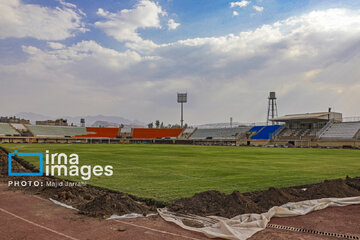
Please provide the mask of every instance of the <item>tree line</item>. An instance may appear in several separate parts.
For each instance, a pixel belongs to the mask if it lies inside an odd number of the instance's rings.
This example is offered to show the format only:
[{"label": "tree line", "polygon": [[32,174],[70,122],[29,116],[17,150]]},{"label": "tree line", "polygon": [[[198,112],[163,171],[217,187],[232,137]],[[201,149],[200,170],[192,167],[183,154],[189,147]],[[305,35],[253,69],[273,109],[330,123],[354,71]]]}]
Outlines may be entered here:
[{"label": "tree line", "polygon": [[[182,127],[178,124],[175,124],[171,125],[173,124],[164,125],[164,123],[162,122],[159,121],[161,120],[156,120],[155,123],[151,122],[147,125],[149,129],[150,128],[180,128]],[[188,125],[186,122],[183,127],[183,128],[187,128],[188,126]]]}]

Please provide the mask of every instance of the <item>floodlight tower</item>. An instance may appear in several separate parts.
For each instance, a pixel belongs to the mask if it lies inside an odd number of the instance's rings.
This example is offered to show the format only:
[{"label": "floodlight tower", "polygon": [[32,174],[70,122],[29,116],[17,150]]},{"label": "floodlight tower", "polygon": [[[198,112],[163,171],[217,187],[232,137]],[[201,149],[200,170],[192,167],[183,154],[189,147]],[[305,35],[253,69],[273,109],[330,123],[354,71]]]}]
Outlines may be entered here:
[{"label": "floodlight tower", "polygon": [[177,102],[181,104],[181,129],[183,126],[183,103],[187,103],[187,93],[177,93]]},{"label": "floodlight tower", "polygon": [[[271,119],[272,119],[276,116],[277,117],[278,115],[276,99],[276,93],[274,92],[270,92],[268,100],[268,104],[267,119],[267,125],[269,125],[270,118]],[[272,121],[272,125],[274,125],[274,122]]]}]

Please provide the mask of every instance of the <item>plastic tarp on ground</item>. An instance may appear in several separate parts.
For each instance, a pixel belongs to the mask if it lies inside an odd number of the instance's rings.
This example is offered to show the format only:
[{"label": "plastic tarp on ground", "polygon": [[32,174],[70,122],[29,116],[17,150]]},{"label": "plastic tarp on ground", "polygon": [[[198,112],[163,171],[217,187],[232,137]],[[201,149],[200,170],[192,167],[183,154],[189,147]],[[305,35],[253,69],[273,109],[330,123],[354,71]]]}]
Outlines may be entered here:
[{"label": "plastic tarp on ground", "polygon": [[[360,195],[359,197],[337,198],[326,198],[314,200],[310,200],[293,203],[293,202],[288,203],[281,206],[272,207],[268,212],[260,214],[244,214],[236,216],[230,219],[214,216],[203,217],[192,215],[185,215],[169,212],[166,208],[158,209],[160,216],[165,220],[176,224],[183,228],[191,231],[200,232],[211,238],[219,238],[235,240],[243,240],[247,239],[259,231],[264,230],[272,217],[288,217],[305,215],[311,212],[323,209],[329,207],[340,206],[344,206],[356,204],[360,204]],[[197,225],[198,227],[190,227]],[[187,223],[186,226],[183,222]],[[199,226],[203,225],[203,227],[199,227]]]}]

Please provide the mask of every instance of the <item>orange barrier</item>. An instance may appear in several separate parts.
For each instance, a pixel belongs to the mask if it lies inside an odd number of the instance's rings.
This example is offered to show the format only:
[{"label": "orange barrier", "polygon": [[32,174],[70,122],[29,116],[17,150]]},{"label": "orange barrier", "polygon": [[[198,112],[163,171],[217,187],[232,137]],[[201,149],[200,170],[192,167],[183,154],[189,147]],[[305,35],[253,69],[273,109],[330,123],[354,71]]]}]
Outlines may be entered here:
[{"label": "orange barrier", "polygon": [[181,128],[134,128],[132,138],[135,139],[152,139],[170,137],[178,137],[181,133],[184,130]]},{"label": "orange barrier", "polygon": [[90,127],[86,127],[86,131],[90,134],[84,135],[78,135],[73,137],[78,137],[83,138],[81,137],[88,138],[115,138],[118,136],[119,128],[108,128]]}]

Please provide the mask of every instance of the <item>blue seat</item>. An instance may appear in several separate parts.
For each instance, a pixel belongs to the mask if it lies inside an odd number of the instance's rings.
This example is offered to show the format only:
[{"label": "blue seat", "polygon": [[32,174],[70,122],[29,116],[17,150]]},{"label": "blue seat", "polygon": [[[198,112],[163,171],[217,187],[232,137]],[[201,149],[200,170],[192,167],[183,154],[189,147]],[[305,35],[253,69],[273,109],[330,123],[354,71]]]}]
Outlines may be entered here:
[{"label": "blue seat", "polygon": [[259,132],[254,136],[253,135],[252,139],[257,140],[265,140],[272,139],[272,138],[277,131],[283,126],[280,125],[270,125],[272,126],[267,126],[265,127]]}]

